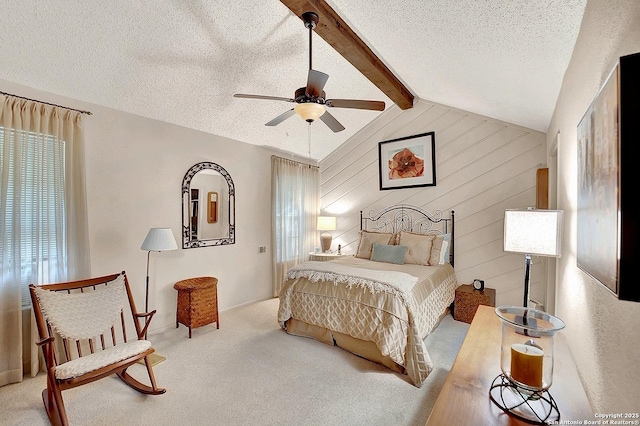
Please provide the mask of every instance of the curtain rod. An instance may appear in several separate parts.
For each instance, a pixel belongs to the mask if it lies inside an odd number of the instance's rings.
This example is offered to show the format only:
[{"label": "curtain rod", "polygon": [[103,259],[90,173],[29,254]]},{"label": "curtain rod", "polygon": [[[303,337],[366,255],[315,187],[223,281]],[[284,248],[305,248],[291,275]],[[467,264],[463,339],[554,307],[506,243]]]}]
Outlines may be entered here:
[{"label": "curtain rod", "polygon": [[306,166],[312,167],[319,168],[319,166],[294,160],[276,155],[272,155],[272,157],[274,157],[282,159],[289,161]]},{"label": "curtain rod", "polygon": [[80,113],[89,115],[93,115],[92,112],[68,107],[35,99],[25,97],[5,92],[1,91],[0,90],[0,94],[14,97],[25,100],[37,102],[48,105],[63,108],[68,110],[75,111]]}]

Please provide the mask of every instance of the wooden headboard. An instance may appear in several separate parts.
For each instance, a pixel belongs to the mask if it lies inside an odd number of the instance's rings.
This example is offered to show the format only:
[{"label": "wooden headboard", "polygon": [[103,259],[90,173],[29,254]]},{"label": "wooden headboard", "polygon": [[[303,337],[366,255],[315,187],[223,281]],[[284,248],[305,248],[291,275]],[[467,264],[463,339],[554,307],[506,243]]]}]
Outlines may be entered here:
[{"label": "wooden headboard", "polygon": [[360,211],[361,220],[360,229],[366,231],[385,232],[396,233],[402,231],[424,234],[431,234],[440,235],[451,234],[450,249],[450,264],[454,267],[454,225],[455,211],[450,211],[450,217],[446,217],[441,210],[427,211],[415,206],[401,204],[386,208],[376,214],[372,209],[367,215]]}]

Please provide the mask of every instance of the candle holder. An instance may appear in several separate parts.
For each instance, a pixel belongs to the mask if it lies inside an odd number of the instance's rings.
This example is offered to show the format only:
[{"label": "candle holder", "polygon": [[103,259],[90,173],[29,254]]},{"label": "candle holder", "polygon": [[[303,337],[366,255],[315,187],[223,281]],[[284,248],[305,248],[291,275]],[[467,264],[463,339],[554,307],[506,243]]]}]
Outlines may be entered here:
[{"label": "candle holder", "polygon": [[502,374],[495,378],[489,391],[491,400],[504,411],[526,421],[542,424],[559,420],[560,416],[557,404],[547,389],[552,385],[555,334],[565,326],[563,321],[542,311],[516,306],[501,306],[495,310],[502,324],[501,363]]}]

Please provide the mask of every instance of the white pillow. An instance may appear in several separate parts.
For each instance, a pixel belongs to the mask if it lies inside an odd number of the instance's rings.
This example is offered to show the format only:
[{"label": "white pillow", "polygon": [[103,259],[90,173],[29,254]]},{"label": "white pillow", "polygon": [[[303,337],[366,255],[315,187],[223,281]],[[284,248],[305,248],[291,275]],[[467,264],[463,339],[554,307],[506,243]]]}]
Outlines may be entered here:
[{"label": "white pillow", "polygon": [[447,258],[449,242],[445,240],[445,241],[442,242],[442,245],[440,251],[440,256],[438,264],[441,265],[448,263],[449,259]]}]

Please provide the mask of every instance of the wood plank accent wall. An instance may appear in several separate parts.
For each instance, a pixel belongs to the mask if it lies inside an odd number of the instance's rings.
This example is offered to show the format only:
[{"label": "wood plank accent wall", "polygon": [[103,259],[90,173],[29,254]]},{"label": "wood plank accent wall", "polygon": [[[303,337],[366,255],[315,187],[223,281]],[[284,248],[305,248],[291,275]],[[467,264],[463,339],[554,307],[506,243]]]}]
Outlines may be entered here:
[{"label": "wood plank accent wall", "polygon": [[[412,109],[403,111],[394,105],[320,162],[321,178],[321,214],[337,215],[339,228],[333,232],[333,250],[341,243],[345,253],[354,253],[357,248],[360,216],[359,211],[378,211],[388,206],[403,203],[415,205],[428,210],[456,211],[456,272],[459,283],[471,283],[474,277],[484,279],[486,287],[496,288],[498,305],[509,304],[520,305],[522,301],[524,277],[524,255],[508,254],[503,252],[503,222],[505,209],[535,206],[536,200],[536,170],[545,163],[546,135],[541,132],[420,99]],[[436,153],[436,186],[380,191],[378,177],[378,142],[418,134],[435,131]],[[545,263],[534,256],[531,293],[533,299],[544,301]]]}]

